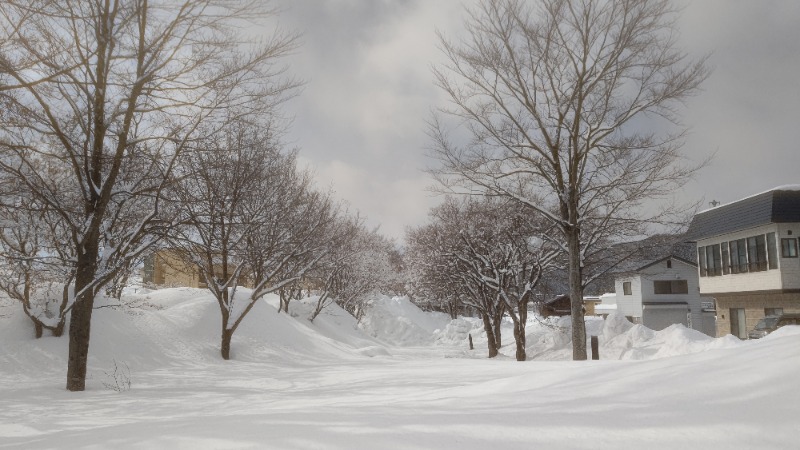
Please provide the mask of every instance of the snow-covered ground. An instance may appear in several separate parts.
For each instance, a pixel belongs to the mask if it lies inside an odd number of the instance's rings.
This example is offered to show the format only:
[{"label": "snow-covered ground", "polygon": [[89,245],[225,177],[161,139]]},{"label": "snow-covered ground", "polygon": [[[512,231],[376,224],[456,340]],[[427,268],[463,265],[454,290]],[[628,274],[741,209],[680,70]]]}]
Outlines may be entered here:
[{"label": "snow-covered ground", "polygon": [[[218,357],[219,310],[205,291],[180,288],[127,295],[127,301],[138,300],[139,308],[104,308],[94,311],[88,391],[74,394],[64,390],[67,337],[34,339],[31,326],[14,306],[0,309],[0,449],[109,449],[242,449],[428,449],[542,448],[555,449],[671,449],[690,446],[703,449],[798,449],[800,409],[800,327],[786,327],[762,340],[742,342],[732,337],[713,339],[679,326],[656,332],[618,318],[588,321],[588,333],[600,336],[602,361],[571,362],[568,321],[530,322],[528,337],[529,362],[520,363],[507,356],[486,360],[485,340],[478,321],[423,313],[405,299],[378,299],[361,324],[333,305],[310,324],[310,304],[293,302],[289,315],[277,313],[275,297],[257,305],[234,335],[231,362]],[[504,330],[505,355],[514,355],[510,327]],[[476,350],[467,348],[467,335],[472,334]]]}]

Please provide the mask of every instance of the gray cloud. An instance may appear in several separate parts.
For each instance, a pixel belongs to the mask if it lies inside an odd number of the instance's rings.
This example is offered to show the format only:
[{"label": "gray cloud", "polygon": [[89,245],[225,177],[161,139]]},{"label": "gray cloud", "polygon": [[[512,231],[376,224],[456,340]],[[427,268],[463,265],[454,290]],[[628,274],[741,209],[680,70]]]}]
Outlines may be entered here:
[{"label": "gray cloud", "polygon": [[[437,28],[454,37],[458,35],[463,10],[459,1],[323,0],[280,0],[282,26],[304,32],[304,45],[289,61],[293,73],[309,81],[301,95],[287,106],[296,119],[287,139],[301,148],[302,158],[315,168],[322,186],[332,185],[340,197],[347,200],[391,236],[402,237],[404,226],[423,223],[429,207],[439,202],[424,190],[430,182],[421,169],[432,163],[425,158],[424,121],[432,107],[443,104],[443,97],[434,86],[429,66],[441,59],[435,34]],[[698,159],[716,150],[716,158],[679,196],[686,200],[704,198],[728,202],[781,184],[800,183],[798,145],[800,138],[800,82],[796,81],[800,66],[800,1],[695,0],[687,5],[678,24],[683,46],[695,57],[712,51],[710,63],[715,69],[700,95],[689,100],[683,112],[684,121],[693,128],[684,148],[688,156]]]}]

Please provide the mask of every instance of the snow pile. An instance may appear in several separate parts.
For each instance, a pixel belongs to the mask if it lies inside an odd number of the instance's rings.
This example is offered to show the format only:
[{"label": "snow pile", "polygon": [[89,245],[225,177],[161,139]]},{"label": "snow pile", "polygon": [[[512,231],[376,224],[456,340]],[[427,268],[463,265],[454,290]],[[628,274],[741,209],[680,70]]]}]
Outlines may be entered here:
[{"label": "snow pile", "polygon": [[[291,449],[397,448],[459,448],[464,449],[591,448],[600,450],[644,447],[653,450],[693,446],[711,450],[735,448],[795,448],[797,407],[800,395],[796,387],[800,363],[800,326],[787,326],[760,340],[743,342],[729,336],[715,340],[678,325],[657,332],[612,315],[607,321],[587,317],[587,334],[600,336],[602,361],[571,362],[570,318],[533,319],[528,323],[530,355],[537,359],[563,359],[552,363],[518,363],[511,357],[485,358],[486,347],[480,348],[481,321],[470,317],[450,321],[446,315],[422,313],[406,299],[381,298],[366,318],[375,334],[403,345],[429,340],[428,347],[389,347],[364,333],[353,318],[333,304],[312,322],[307,321],[315,298],[291,302],[288,314],[277,313],[275,295],[257,304],[234,335],[231,362],[219,357],[219,307],[205,290],[166,289],[123,298],[124,303],[152,306],[99,308],[93,320],[87,391],[79,394],[63,391],[68,338],[33,338],[32,326],[16,304],[0,309],[0,448],[126,449],[131,448],[268,448]],[[116,361],[130,369],[131,391],[113,392],[106,388]],[[503,353],[513,355],[511,323],[503,322]],[[475,351],[465,350],[464,333],[474,335]],[[392,318],[404,325],[392,327]]]},{"label": "snow pile", "polygon": [[361,322],[361,329],[371,336],[387,344],[398,346],[414,346],[427,345],[433,343],[438,330],[444,329],[450,320],[449,316],[443,313],[433,312],[423,312],[406,297],[396,297],[380,296],[374,300]]},{"label": "snow pile", "polygon": [[435,342],[439,345],[462,345],[468,341],[470,334],[476,335],[483,332],[482,323],[477,319],[460,317],[460,318],[452,320],[441,330],[435,333]]},{"label": "snow pile", "polygon": [[[221,316],[216,300],[206,289],[170,288],[124,295],[121,306],[96,309],[93,314],[89,364],[90,371],[98,380],[117,361],[137,370],[151,370],[167,366],[194,367],[223,364],[220,353]],[[232,340],[231,359],[241,362],[281,361],[291,363],[388,354],[384,348],[374,348],[379,344],[358,329],[355,319],[336,305],[332,305],[312,323],[307,320],[313,299],[290,304],[290,315],[277,313],[277,296],[269,296],[256,304],[237,329]],[[38,377],[45,373],[61,373],[66,366],[68,338],[52,338],[46,333],[42,339],[33,339],[32,325],[20,310],[0,320],[0,342],[16,345],[0,345],[0,364],[3,373],[21,377]],[[115,299],[101,299],[98,304],[112,305],[119,304]],[[236,297],[250,295],[247,289],[239,289]]]}]

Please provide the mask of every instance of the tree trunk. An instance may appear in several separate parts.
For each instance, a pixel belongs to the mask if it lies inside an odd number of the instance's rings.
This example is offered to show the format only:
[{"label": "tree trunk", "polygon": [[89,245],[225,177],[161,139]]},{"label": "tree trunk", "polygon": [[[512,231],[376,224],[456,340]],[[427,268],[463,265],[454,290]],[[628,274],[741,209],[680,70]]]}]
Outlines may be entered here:
[{"label": "tree trunk", "polygon": [[488,357],[492,358],[498,355],[498,347],[496,343],[494,330],[492,328],[492,322],[490,319],[488,314],[482,313],[483,320],[484,324],[484,329],[486,333],[487,337],[487,342],[489,354]]},{"label": "tree trunk", "polygon": [[57,326],[51,329],[51,332],[52,336],[57,337],[61,337],[65,328],[66,316],[62,315],[62,316]]},{"label": "tree trunk", "polygon": [[501,328],[503,313],[502,309],[500,312],[496,314],[493,318],[494,334],[494,338],[496,349],[499,349],[502,345],[501,333],[502,334]]},{"label": "tree trunk", "polygon": [[573,349],[573,360],[587,360],[586,335],[583,305],[582,269],[581,264],[580,233],[579,228],[575,227],[567,230],[568,249],[569,257],[569,290],[571,302],[571,314]]},{"label": "tree trunk", "polygon": [[35,333],[35,338],[38,339],[42,337],[43,335],[43,325],[40,321],[36,319],[31,317],[31,319],[34,325]]},{"label": "tree trunk", "polygon": [[227,329],[227,326],[223,326],[221,338],[221,355],[224,360],[229,360],[230,358],[231,342],[233,334],[233,330]]},{"label": "tree trunk", "polygon": [[91,284],[94,278],[96,268],[97,246],[87,245],[87,251],[78,258],[75,282],[75,293],[82,292],[76,300],[71,312],[71,320],[69,330],[69,351],[67,377],[67,390],[72,391],[81,391],[85,390],[90,334],[91,319],[94,299],[94,289],[83,289]]},{"label": "tree trunk", "polygon": [[526,361],[526,346],[525,323],[523,320],[519,319],[514,321],[514,337],[516,345],[516,361]]}]

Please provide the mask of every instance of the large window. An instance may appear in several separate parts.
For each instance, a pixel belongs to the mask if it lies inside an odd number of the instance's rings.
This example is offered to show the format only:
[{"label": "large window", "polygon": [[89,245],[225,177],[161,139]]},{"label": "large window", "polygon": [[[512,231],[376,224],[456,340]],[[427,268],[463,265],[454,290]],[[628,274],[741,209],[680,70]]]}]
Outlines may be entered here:
[{"label": "large window", "polygon": [[722,275],[722,268],[720,248],[720,244],[705,246],[706,252],[707,276],[717,276]]},{"label": "large window", "polygon": [[729,247],[728,242],[721,243],[722,263],[722,269],[724,276],[731,273],[730,269],[729,258]]},{"label": "large window", "polygon": [[771,270],[778,268],[777,245],[776,240],[776,235],[774,232],[766,233],[767,246],[767,250],[768,268]]},{"label": "large window", "polygon": [[632,295],[631,288],[631,282],[623,282],[623,294],[626,295]]},{"label": "large window", "polygon": [[798,246],[797,239],[793,238],[782,238],[781,241],[781,256],[785,258],[794,258],[798,257]]},{"label": "large window", "polygon": [[700,276],[703,277],[707,276],[707,270],[706,251],[706,247],[698,247],[698,261],[700,272]]},{"label": "large window", "polygon": [[[700,271],[700,276],[714,276],[771,270],[778,268],[778,248],[776,232],[767,233],[722,243],[698,247],[698,263]],[[797,239],[781,239],[782,257],[798,257],[798,244]]]},{"label": "large window", "polygon": [[747,242],[748,270],[751,272],[763,271],[767,270],[767,261],[766,240],[764,235],[756,235],[758,236],[748,237]]},{"label": "large window", "polygon": [[747,260],[746,239],[740,239],[729,243],[730,247],[731,269],[731,273],[747,273]]},{"label": "large window", "polygon": [[655,280],[654,283],[654,294],[688,294],[688,285],[687,280]]}]

